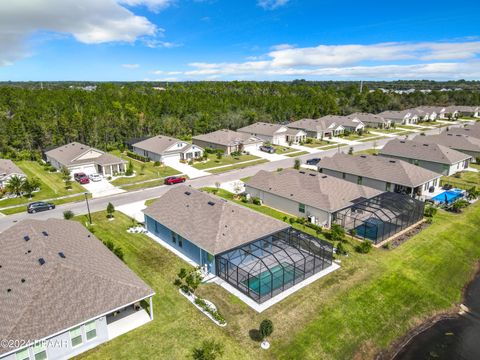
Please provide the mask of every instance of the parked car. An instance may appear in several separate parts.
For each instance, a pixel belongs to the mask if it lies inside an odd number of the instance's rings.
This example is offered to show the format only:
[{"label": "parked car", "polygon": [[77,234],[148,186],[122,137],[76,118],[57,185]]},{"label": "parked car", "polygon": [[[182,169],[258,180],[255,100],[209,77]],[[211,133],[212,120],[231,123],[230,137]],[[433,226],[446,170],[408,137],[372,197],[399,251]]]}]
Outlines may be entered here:
[{"label": "parked car", "polygon": [[46,202],[33,202],[27,205],[27,212],[30,213],[34,213],[42,211],[51,210],[55,208],[55,204]]},{"label": "parked car", "polygon": [[306,162],[307,165],[317,165],[321,160],[321,158],[310,158],[312,159],[308,159]]},{"label": "parked car", "polygon": [[186,179],[185,177],[176,176],[173,176],[165,178],[164,183],[166,185],[171,185],[179,183],[183,183],[187,180]]},{"label": "parked car", "polygon": [[271,154],[275,153],[275,148],[272,146],[266,145],[264,145],[260,147],[260,150],[264,152],[270,153]]},{"label": "parked car", "polygon": [[90,181],[88,177],[85,173],[75,173],[74,176],[75,181],[79,182],[81,184],[88,184]]},{"label": "parked car", "polygon": [[98,174],[91,174],[90,176],[89,174],[89,179],[94,182],[98,182],[102,180],[102,176]]}]

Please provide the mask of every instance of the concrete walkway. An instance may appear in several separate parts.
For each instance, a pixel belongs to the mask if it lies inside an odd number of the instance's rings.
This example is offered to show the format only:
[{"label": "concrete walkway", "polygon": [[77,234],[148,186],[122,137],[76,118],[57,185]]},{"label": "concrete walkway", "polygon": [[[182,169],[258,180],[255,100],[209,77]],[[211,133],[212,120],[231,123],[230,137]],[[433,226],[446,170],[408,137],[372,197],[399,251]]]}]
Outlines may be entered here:
[{"label": "concrete walkway", "polygon": [[134,219],[138,222],[143,223],[144,221],[144,215],[142,211],[146,208],[145,202],[143,199],[142,201],[134,202],[126,205],[122,205],[117,207],[116,210],[121,212],[129,217]]},{"label": "concrete walkway", "polygon": [[309,153],[314,153],[318,152],[318,149],[316,148],[312,148],[304,146],[299,145],[295,145],[293,143],[290,147],[300,151],[305,151]]},{"label": "concrete walkway", "polygon": [[191,179],[197,178],[210,175],[211,174],[207,172],[202,170],[197,169],[187,164],[182,163],[177,159],[168,159],[168,158],[164,160],[165,165],[166,165],[173,168],[181,173],[186,175]]},{"label": "concrete walkway", "polygon": [[370,131],[370,135],[371,134],[378,136],[383,136],[390,137],[394,138],[398,136],[398,133],[384,133],[372,131]]},{"label": "concrete walkway", "polygon": [[343,139],[345,138],[333,137],[328,141],[339,143],[341,144],[352,145],[358,145],[359,143],[358,141]]}]

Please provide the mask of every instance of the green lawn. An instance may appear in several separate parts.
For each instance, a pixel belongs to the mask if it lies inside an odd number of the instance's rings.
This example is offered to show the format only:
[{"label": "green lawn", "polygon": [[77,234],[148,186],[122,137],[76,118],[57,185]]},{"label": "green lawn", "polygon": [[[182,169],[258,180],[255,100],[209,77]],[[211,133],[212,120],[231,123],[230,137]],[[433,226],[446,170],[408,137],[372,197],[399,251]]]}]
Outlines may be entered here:
[{"label": "green lawn", "polygon": [[318,147],[327,145],[331,144],[331,142],[317,139],[309,138],[309,140],[313,142],[309,143],[306,142],[302,145],[304,146],[312,148],[318,148]]},{"label": "green lawn", "polygon": [[[458,187],[465,189],[468,189],[472,187],[476,187],[480,190],[480,172],[463,171],[462,172],[455,174],[460,177],[452,176],[443,176],[441,179],[441,184],[448,183]],[[475,164],[471,164],[470,166],[476,168],[480,170],[480,166]]]},{"label": "green lawn", "polygon": [[291,152],[298,151],[297,149],[292,148],[285,146],[276,145],[272,145],[275,149],[275,153],[277,154],[284,155]]},{"label": "green lawn", "polygon": [[36,201],[55,198],[68,195],[85,192],[86,190],[76,182],[72,182],[72,190],[66,190],[64,181],[62,179],[62,175],[58,172],[52,173],[44,170],[42,165],[33,161],[19,161],[15,163],[21,168],[28,178],[37,177],[40,181],[40,191],[34,193],[32,199],[24,198],[26,197],[0,200],[0,208],[28,203],[32,201]]},{"label": "green lawn", "polygon": [[259,157],[253,155],[249,155],[243,154],[240,156],[224,156],[220,159],[217,159],[215,154],[209,154],[207,162],[200,162],[193,165],[194,168],[201,170],[218,167],[220,166],[231,165],[237,164],[237,163],[251,160],[260,159]]},{"label": "green lawn", "polygon": [[216,169],[208,170],[208,172],[214,174],[234,170],[245,168],[251,166],[257,165],[263,163],[269,162],[269,161],[265,159],[261,159],[259,160],[258,160],[242,164],[238,164],[221,168]]},{"label": "green lawn", "polygon": [[368,130],[379,133],[391,134],[395,134],[404,131],[400,129],[391,128],[387,129],[379,129],[373,128]]},{"label": "green lawn", "polygon": [[[55,200],[49,201],[52,203],[56,205],[60,205],[68,203],[79,202],[85,201],[85,196],[84,194],[80,194],[72,197]],[[5,215],[9,215],[24,212],[26,212],[26,204],[22,205],[7,209],[1,211],[1,213]],[[92,194],[88,194],[88,198],[90,199]]]},{"label": "green lawn", "polygon": [[285,154],[285,156],[291,157],[295,157],[303,155],[310,153],[306,151],[298,151],[300,152],[292,153]]},{"label": "green lawn", "polygon": [[358,151],[353,153],[353,155],[363,155],[367,154],[369,155],[378,154],[379,152],[379,150],[375,149],[368,149],[366,150]]},{"label": "green lawn", "polygon": [[[200,295],[214,302],[229,324],[223,329],[216,326],[180,295],[172,283],[179,269],[187,266],[180,259],[144,235],[125,233],[132,220],[117,212],[114,221],[107,221],[105,212],[93,214],[95,236],[110,241],[122,248],[125,254],[125,262],[157,292],[154,301],[155,321],[98,347],[80,356],[86,359],[119,359],[148,358],[183,359],[189,357],[191,349],[205,339],[215,339],[225,346],[223,359],[370,359],[397,338],[430,316],[450,308],[459,302],[463,286],[471,277],[480,254],[480,239],[477,234],[480,221],[480,203],[476,203],[459,215],[440,211],[429,228],[394,250],[374,249],[368,256],[354,253],[349,239],[346,247],[350,252],[350,257],[342,257],[341,269],[305,287],[261,314],[257,313],[220,287],[214,284],[202,285],[198,291]],[[250,338],[249,333],[265,318],[272,319],[275,329],[270,339],[272,346],[269,351],[260,350],[259,343]],[[263,206],[254,208],[280,219],[286,215]]]},{"label": "green lawn", "polygon": [[[116,150],[110,153],[127,161],[131,161],[133,165],[136,176],[130,177],[121,177],[112,181],[111,183],[116,186],[131,184],[147,180],[159,179],[164,178],[168,176],[179,174],[177,170],[167,166],[162,166],[156,167],[153,162],[144,163],[130,158],[124,154],[120,153],[120,151]],[[143,163],[145,166],[142,171],[142,167]]]},{"label": "green lawn", "polygon": [[372,137],[366,138],[358,140],[357,141],[361,142],[365,142],[378,140],[388,138],[387,136],[374,136]]}]

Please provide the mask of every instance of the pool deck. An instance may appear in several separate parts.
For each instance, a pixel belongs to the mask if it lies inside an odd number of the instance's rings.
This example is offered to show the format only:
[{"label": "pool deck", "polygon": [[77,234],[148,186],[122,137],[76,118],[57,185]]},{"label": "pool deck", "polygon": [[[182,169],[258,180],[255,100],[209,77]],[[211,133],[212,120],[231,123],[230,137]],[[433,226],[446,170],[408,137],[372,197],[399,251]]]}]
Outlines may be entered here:
[{"label": "pool deck", "polygon": [[430,200],[439,195],[442,194],[447,191],[450,191],[461,190],[463,193],[464,191],[465,190],[453,188],[449,190],[441,189],[443,188],[438,188],[432,193],[426,193],[422,195],[426,198],[424,199],[430,199]]},{"label": "pool deck", "polygon": [[266,301],[260,304],[241,292],[237,289],[219,277],[215,277],[212,281],[219,285],[223,288],[237,297],[245,303],[254,310],[260,313],[264,311],[297,291],[323,277],[340,268],[340,265],[332,261],[332,265],[325,269],[313,275],[308,278]]}]

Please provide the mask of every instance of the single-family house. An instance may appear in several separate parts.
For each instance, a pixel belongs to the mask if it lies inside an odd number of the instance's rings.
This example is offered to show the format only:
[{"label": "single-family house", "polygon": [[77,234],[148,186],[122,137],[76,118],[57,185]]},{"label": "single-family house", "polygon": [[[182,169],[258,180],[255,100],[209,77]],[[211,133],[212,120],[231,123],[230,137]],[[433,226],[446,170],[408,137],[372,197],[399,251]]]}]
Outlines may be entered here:
[{"label": "single-family house", "polygon": [[344,132],[344,127],[334,122],[321,118],[319,119],[304,119],[293,122],[287,125],[291,129],[297,129],[305,131],[307,137],[317,139],[322,139],[325,137],[330,137],[336,136]]},{"label": "single-family house", "polygon": [[454,107],[457,112],[457,117],[468,116],[466,117],[471,117],[480,118],[480,107],[478,106],[456,106]]},{"label": "single-family house", "polygon": [[125,172],[127,163],[125,160],[95,148],[77,142],[73,142],[45,152],[44,157],[46,161],[59,170],[63,167],[68,168],[72,174],[79,172],[85,172],[87,175],[97,173],[104,176],[111,176],[116,174]]},{"label": "single-family house", "polygon": [[319,172],[330,176],[334,176],[355,183],[359,183],[383,191],[389,191],[408,195],[415,198],[424,199],[424,194],[428,192],[433,192],[439,188],[440,184],[440,179],[442,175],[402,160],[373,155],[365,155],[355,156],[339,153],[331,157],[324,157],[318,165]]},{"label": "single-family house", "polygon": [[412,140],[406,140],[394,139],[390,141],[379,151],[379,155],[402,160],[409,162],[413,164],[443,175],[448,176],[468,168],[472,158],[471,156],[445,146],[433,143],[423,142],[420,136]]},{"label": "single-family house", "polygon": [[265,142],[268,142],[274,145],[286,145],[291,142],[292,143],[298,143],[304,141],[306,138],[306,133],[299,136],[299,132],[291,132],[287,126],[279,124],[268,123],[262,122],[258,122],[253,124],[237,129],[237,132],[244,133],[257,137],[261,139]]},{"label": "single-family house", "polygon": [[262,303],[314,274],[331,266],[333,249],[331,245],[305,233],[294,229],[286,223],[239,205],[184,185],[180,185],[169,190],[151,205],[144,210],[146,228],[153,239],[177,254],[193,265],[200,265],[211,274],[215,275],[258,303]]},{"label": "single-family house", "polygon": [[330,122],[343,127],[345,132],[357,132],[357,133],[365,129],[365,124],[357,117],[329,115],[319,119],[323,119],[328,123]]},{"label": "single-family house", "polygon": [[12,161],[8,159],[0,159],[0,189],[4,187],[12,177],[16,176],[20,178],[26,178],[26,176],[24,172]]},{"label": "single-family house", "polygon": [[194,136],[192,139],[192,143],[204,149],[208,148],[215,149],[219,149],[224,151],[224,153],[228,155],[234,152],[240,152],[244,151],[246,152],[257,149],[263,144],[263,140],[259,138],[246,133],[242,133],[226,129],[216,131],[206,134]]},{"label": "single-family house", "polygon": [[246,193],[253,197],[260,199],[264,204],[292,215],[304,218],[308,221],[320,226],[329,227],[333,224],[339,224],[349,230],[354,230],[358,237],[370,240],[376,243],[384,240],[401,230],[419,221],[423,216],[423,203],[408,196],[376,189],[362,185],[363,179],[359,178],[357,184],[335,177],[308,170],[301,170],[287,169],[277,172],[260,171],[246,182]]},{"label": "single-family house", "polygon": [[404,111],[385,111],[378,114],[380,116],[386,119],[386,120],[390,120],[393,123],[400,125],[416,124],[418,120],[418,115],[416,114],[411,113],[413,112],[406,110],[402,110]]},{"label": "single-family house", "polygon": [[447,128],[446,132],[443,134],[455,134],[466,135],[471,137],[480,139],[480,123],[476,123],[472,125],[467,125],[463,127],[457,127]]},{"label": "single-family house", "polygon": [[139,142],[132,144],[132,151],[137,154],[145,157],[155,162],[158,161],[163,163],[167,161],[175,161],[186,160],[186,161],[197,158],[201,158],[203,155],[203,148],[197,145],[188,143],[188,142],[162,135],[154,136]]},{"label": "single-family house", "polygon": [[25,220],[0,233],[0,307],[1,311],[0,338],[13,340],[0,346],[0,359],[5,360],[47,359],[52,360],[69,359],[149,322],[153,317],[152,298],[156,293],[147,285],[99,240],[78,222],[56,219],[43,220]]},{"label": "single-family house", "polygon": [[431,143],[438,144],[463,153],[471,156],[473,161],[476,161],[476,159],[480,159],[480,138],[473,136],[448,131],[437,135],[422,136],[421,141],[425,143]]},{"label": "single-family house", "polygon": [[357,112],[358,113],[353,113],[349,115],[348,114],[348,118],[355,119],[363,123],[366,127],[383,129],[387,129],[389,128],[391,124],[391,120],[386,119],[383,117],[379,115],[374,114]]}]

